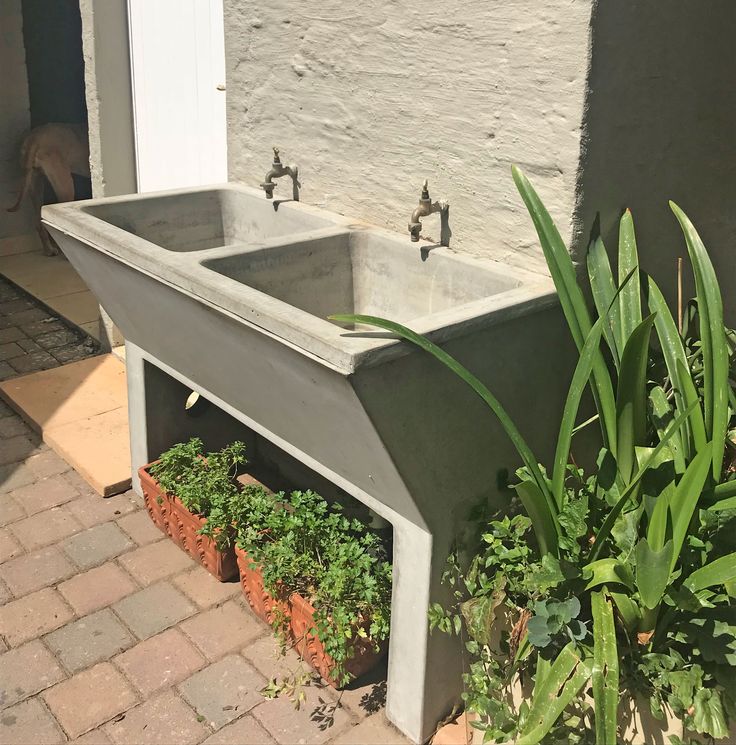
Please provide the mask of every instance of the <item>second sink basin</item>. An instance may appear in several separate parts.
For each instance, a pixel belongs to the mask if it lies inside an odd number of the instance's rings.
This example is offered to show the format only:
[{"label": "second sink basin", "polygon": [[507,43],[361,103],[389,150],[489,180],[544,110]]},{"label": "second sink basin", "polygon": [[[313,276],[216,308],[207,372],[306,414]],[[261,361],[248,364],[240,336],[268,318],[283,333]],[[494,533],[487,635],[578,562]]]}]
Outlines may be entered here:
[{"label": "second sink basin", "polygon": [[434,249],[422,254],[402,243],[387,239],[385,234],[365,231],[351,231],[335,235],[299,241],[293,244],[252,250],[202,261],[204,266],[323,320],[332,313],[352,313],[384,316],[405,323],[518,287],[519,281],[444,250]]}]

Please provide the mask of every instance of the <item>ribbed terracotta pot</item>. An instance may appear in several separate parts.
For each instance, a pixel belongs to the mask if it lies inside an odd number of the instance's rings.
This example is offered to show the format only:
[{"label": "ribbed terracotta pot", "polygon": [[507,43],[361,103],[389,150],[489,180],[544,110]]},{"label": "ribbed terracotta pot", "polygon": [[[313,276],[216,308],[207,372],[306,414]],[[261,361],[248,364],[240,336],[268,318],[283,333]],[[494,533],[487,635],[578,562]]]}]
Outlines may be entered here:
[{"label": "ribbed terracotta pot", "polygon": [[269,593],[265,589],[261,572],[258,567],[251,567],[251,561],[249,555],[244,551],[236,546],[235,551],[240,572],[241,587],[246,598],[255,614],[265,622],[272,626],[276,612],[280,611],[287,619],[289,611],[288,603],[284,600],[276,599]]},{"label": "ribbed terracotta pot", "polygon": [[[220,550],[213,539],[208,536],[202,535],[198,532],[206,524],[206,518],[191,513],[176,496],[170,496],[163,492],[156,481],[147,471],[153,463],[139,468],[139,475],[143,489],[147,509],[154,523],[164,531],[180,548],[186,552],[221,582],[228,581],[238,575],[238,567],[233,547]],[[150,497],[145,494],[148,490]]]},{"label": "ribbed terracotta pot", "polygon": [[[311,604],[299,594],[295,593],[289,598],[290,612],[290,634],[295,648],[304,660],[310,664],[332,688],[343,688],[333,677],[335,662],[326,652],[320,639],[309,630],[313,628],[315,610]],[[345,671],[351,675],[351,679],[356,679],[373,669],[383,656],[388,645],[384,643],[377,653],[371,642],[354,634],[353,639],[353,656],[344,665]]]},{"label": "ribbed terracotta pot", "polygon": [[[288,621],[287,635],[294,648],[307,663],[331,686],[335,688],[341,687],[331,674],[335,667],[335,662],[325,651],[320,639],[310,631],[314,625],[314,609],[309,602],[297,593],[292,594],[287,601],[275,598],[265,589],[261,572],[257,567],[251,567],[251,560],[247,553],[236,546],[236,553],[240,570],[241,584],[245,595],[253,611],[265,622],[272,624],[278,609]],[[385,653],[386,644],[376,653],[369,641],[355,635],[354,656],[346,662],[345,669],[355,679],[368,672],[378,663]]]},{"label": "ribbed terracotta pot", "polygon": [[159,486],[156,480],[149,474],[147,469],[153,464],[149,464],[138,469],[138,473],[143,493],[144,500],[147,511],[153,522],[162,532],[168,534],[168,523],[170,504],[168,497]]}]

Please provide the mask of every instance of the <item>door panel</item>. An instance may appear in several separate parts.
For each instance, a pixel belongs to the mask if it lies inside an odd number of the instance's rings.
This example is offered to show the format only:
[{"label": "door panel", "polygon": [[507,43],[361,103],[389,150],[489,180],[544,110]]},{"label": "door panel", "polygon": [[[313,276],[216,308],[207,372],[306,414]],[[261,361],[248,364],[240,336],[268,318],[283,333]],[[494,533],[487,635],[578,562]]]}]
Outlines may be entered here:
[{"label": "door panel", "polygon": [[138,183],[139,192],[227,181],[224,40],[222,0],[128,0]]}]

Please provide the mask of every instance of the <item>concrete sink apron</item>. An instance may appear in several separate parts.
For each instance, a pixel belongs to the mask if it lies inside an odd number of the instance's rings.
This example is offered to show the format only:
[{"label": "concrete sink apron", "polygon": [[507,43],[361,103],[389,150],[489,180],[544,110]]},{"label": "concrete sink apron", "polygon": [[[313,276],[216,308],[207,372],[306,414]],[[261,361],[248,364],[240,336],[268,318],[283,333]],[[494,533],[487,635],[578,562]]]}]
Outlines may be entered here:
[{"label": "concrete sink apron", "polygon": [[231,183],[220,186],[44,206],[42,220],[69,259],[126,337],[133,475],[137,468],[182,436],[180,383],[191,388],[386,518],[394,527],[394,577],[387,699],[387,716],[415,742],[424,742],[459,695],[461,655],[455,639],[427,630],[427,607],[445,596],[439,581],[450,545],[457,536],[470,504],[499,498],[498,471],[518,463],[502,432],[477,399],[428,355],[379,331],[341,328],[325,319],[329,313],[355,312],[388,316],[434,338],[488,383],[518,419],[546,438],[544,423],[556,417],[570,377],[559,351],[564,332],[550,280],[497,263],[466,258],[452,251],[358,223],[302,203],[266,201],[261,192]]}]

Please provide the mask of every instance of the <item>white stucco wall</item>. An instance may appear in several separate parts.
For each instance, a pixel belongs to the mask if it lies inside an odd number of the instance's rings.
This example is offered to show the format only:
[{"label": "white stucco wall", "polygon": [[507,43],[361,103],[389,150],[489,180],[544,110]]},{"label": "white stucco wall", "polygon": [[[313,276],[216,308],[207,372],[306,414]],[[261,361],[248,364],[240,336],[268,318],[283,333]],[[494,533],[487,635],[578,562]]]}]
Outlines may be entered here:
[{"label": "white stucco wall", "polygon": [[30,116],[23,33],[21,0],[1,0],[0,5],[0,239],[33,231],[33,220],[28,203],[24,204],[17,213],[9,213],[5,210],[15,202],[21,184],[22,174],[19,161],[19,150],[23,137],[30,127]]},{"label": "white stucco wall", "polygon": [[[283,161],[299,164],[305,201],[405,232],[425,177],[429,178],[431,197],[450,200],[454,247],[464,252],[502,259],[514,264],[545,269],[534,232],[509,174],[512,162],[521,165],[534,182],[568,239],[571,230],[586,83],[591,0],[516,0],[512,3],[469,3],[458,0],[441,3],[347,3],[337,0],[275,1],[258,5],[240,0],[225,0],[225,13],[230,179],[258,185],[271,163],[271,145],[280,145]],[[424,234],[439,239],[438,217],[425,218]],[[286,184],[276,191],[287,195]]]}]

